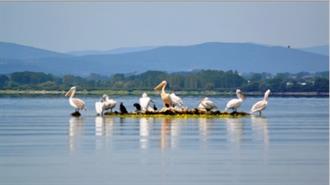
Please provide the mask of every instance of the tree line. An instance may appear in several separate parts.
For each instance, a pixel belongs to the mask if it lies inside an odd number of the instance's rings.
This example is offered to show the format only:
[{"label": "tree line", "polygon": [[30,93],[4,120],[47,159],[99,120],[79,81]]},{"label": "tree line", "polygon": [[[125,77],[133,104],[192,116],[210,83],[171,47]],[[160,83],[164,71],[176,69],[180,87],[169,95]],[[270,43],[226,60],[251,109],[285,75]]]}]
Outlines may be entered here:
[{"label": "tree line", "polygon": [[71,75],[57,76],[41,72],[32,72],[26,71],[0,75],[0,89],[5,90],[66,90],[72,86],[76,86],[81,90],[102,90],[106,89],[115,90],[151,90],[163,80],[168,80],[169,88],[178,91],[202,91],[206,90],[215,91],[231,91],[238,88],[248,92],[260,92],[270,88],[274,92],[329,92],[329,72],[310,73],[304,72],[292,74],[293,73],[280,73],[276,74],[262,73],[256,73],[240,74],[236,71],[206,70],[197,70],[199,71],[169,73],[161,71],[149,71],[139,74],[115,74],[111,76],[104,76],[96,74],[91,74],[85,77]]}]

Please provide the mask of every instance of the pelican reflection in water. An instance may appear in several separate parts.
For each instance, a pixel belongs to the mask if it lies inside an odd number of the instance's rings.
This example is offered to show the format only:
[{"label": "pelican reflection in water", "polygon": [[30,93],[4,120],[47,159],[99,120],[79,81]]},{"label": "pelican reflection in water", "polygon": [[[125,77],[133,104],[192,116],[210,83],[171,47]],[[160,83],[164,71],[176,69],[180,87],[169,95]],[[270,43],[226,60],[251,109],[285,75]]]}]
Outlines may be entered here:
[{"label": "pelican reflection in water", "polygon": [[113,129],[113,127],[114,121],[112,117],[107,117],[97,116],[95,119],[95,135],[98,136],[108,136],[112,135]]},{"label": "pelican reflection in water", "polygon": [[153,118],[148,118],[142,117],[144,118],[140,118],[139,122],[139,126],[140,144],[140,148],[145,149],[147,149],[149,144],[149,140],[151,128],[152,128]]},{"label": "pelican reflection in water", "polygon": [[227,130],[228,137],[229,141],[233,143],[240,144],[243,133],[243,124],[239,118],[229,118],[225,119]]},{"label": "pelican reflection in water", "polygon": [[107,146],[108,146],[108,136],[111,136],[113,132],[113,129],[114,121],[112,117],[107,117],[97,116],[95,119],[95,134],[96,138],[95,143],[96,149],[101,149]]},{"label": "pelican reflection in water", "polygon": [[160,137],[160,145],[161,149],[169,148],[174,148],[178,146],[178,144],[181,128],[183,121],[182,119],[175,119],[167,118],[163,118],[162,121],[161,126]]},{"label": "pelican reflection in water", "polygon": [[171,119],[169,118],[164,118],[162,121],[161,125],[160,138],[161,136],[160,141],[160,148],[163,149],[167,148],[169,147],[169,143],[168,143],[170,131]]},{"label": "pelican reflection in water", "polygon": [[176,148],[178,146],[179,142],[179,138],[181,129],[181,125],[182,125],[184,120],[180,119],[172,119],[171,122],[170,127],[171,143],[171,148]]},{"label": "pelican reflection in water", "polygon": [[264,146],[268,146],[269,142],[268,122],[266,118],[258,116],[251,116],[251,122],[253,134],[254,138],[258,141],[264,141],[262,142],[266,145]]},{"label": "pelican reflection in water", "polygon": [[69,137],[68,136],[69,142],[69,147],[70,151],[74,151],[76,148],[78,138],[83,134],[84,119],[81,117],[71,117],[69,120],[69,129],[68,133]]},{"label": "pelican reflection in water", "polygon": [[207,118],[199,118],[199,132],[201,136],[202,141],[205,142],[207,141],[209,127],[209,123]]}]

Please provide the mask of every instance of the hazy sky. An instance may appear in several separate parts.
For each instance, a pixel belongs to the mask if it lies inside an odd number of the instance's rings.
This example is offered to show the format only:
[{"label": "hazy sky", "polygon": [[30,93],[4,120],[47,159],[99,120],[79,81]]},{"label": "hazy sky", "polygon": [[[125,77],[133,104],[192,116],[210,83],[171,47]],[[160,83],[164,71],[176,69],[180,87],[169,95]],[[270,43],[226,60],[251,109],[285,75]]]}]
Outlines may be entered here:
[{"label": "hazy sky", "polygon": [[295,2],[283,2],[279,3],[271,2],[240,2],[230,3],[226,2],[208,3],[197,3],[193,2],[185,3],[131,3],[97,2],[99,3],[83,2],[72,3],[66,2],[54,2],[50,3],[42,2],[29,3],[17,2],[13,3],[7,2],[0,2],[0,41],[12,42],[58,51],[93,50],[105,50],[123,47],[174,45],[186,45],[211,41],[228,42],[250,42],[271,45],[290,45],[294,47],[304,47],[329,44],[329,2]]}]

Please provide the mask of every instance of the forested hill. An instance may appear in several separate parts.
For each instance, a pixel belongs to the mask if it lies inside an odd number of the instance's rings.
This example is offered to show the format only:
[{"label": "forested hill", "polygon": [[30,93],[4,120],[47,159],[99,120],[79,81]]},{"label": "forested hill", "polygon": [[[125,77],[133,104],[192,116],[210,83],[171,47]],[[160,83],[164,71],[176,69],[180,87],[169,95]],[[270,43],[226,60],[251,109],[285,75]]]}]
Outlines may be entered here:
[{"label": "forested hill", "polygon": [[309,73],[298,73],[294,74],[286,73],[279,73],[275,75],[267,73],[252,73],[241,75],[234,71],[204,70],[198,71],[170,73],[159,71],[149,71],[139,74],[117,74],[110,76],[101,76],[96,74],[92,74],[87,77],[82,77],[70,75],[65,75],[60,77],[40,72],[17,72],[6,75],[0,75],[0,89],[4,90],[8,89],[13,90],[66,90],[72,86],[77,86],[79,90],[124,90],[128,91],[135,90],[153,90],[154,87],[163,80],[166,80],[170,83],[168,89],[178,91],[203,91],[208,90],[224,92],[225,91],[232,91],[238,88],[251,92],[262,92],[269,88],[274,92],[329,92],[329,72]]},{"label": "forested hill", "polygon": [[53,52],[36,48],[0,42],[0,73],[10,73],[20,71],[39,71],[59,75],[70,74],[84,76],[93,73],[105,75],[110,75],[118,73],[130,73],[135,72],[139,73],[151,70],[156,70],[172,72],[207,69],[226,70],[237,70],[241,72],[267,72],[271,73],[286,72],[296,73],[301,71],[314,72],[324,71],[329,68],[329,56],[303,51],[293,48],[275,46],[271,46],[249,43],[231,43],[211,42],[200,44],[185,46],[163,46],[152,48],[136,49],[126,53],[123,51],[115,53],[97,53],[93,55],[76,56],[68,54]]}]

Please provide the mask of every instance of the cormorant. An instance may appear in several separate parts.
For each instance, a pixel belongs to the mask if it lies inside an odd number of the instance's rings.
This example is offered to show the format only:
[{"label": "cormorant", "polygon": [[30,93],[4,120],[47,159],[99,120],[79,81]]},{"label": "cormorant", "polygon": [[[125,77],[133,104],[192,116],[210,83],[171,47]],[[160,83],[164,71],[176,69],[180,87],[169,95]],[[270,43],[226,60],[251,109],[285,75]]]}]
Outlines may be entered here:
[{"label": "cormorant", "polygon": [[141,110],[141,105],[139,103],[135,103],[132,105],[136,108],[136,112],[140,112]]},{"label": "cormorant", "polygon": [[120,106],[120,113],[123,114],[127,114],[128,112],[126,108],[121,101]]}]

